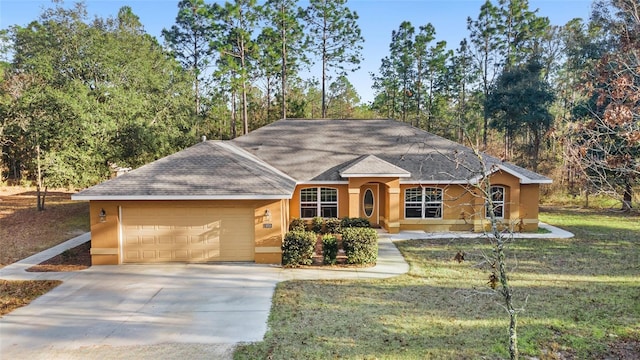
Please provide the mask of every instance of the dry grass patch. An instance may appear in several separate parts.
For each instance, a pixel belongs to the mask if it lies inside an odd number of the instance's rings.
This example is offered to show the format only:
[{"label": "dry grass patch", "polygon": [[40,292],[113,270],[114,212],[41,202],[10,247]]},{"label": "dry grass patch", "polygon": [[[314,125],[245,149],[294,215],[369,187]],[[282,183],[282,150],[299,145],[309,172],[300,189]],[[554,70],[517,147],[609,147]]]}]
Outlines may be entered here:
[{"label": "dry grass patch", "polygon": [[[463,240],[443,239],[406,241],[396,243],[411,266],[409,274],[386,280],[356,281],[293,281],[279,284],[274,296],[268,331],[263,342],[238,347],[235,357],[239,359],[267,358],[276,359],[302,358],[307,359],[341,358],[346,359],[449,359],[508,358],[508,316],[500,306],[501,296],[491,294],[487,285],[489,269],[478,265],[483,261],[482,252],[491,250],[482,240]],[[564,226],[578,235],[573,239],[518,239],[508,249],[511,281],[518,304],[526,308],[519,318],[519,342],[522,358],[555,359],[637,359],[640,341],[640,225],[638,217],[614,214],[604,218],[600,213],[559,211],[541,215],[543,221]],[[453,259],[459,251],[465,252],[465,261],[459,263]]]},{"label": "dry grass patch", "polygon": [[79,202],[69,200],[72,193],[63,191],[52,191],[48,193],[44,211],[36,211],[36,193],[34,189],[21,187],[0,187],[0,267],[25,258],[83,233],[89,231],[89,219],[88,202]]},{"label": "dry grass patch", "polygon": [[[0,268],[61,243],[85,232],[89,231],[88,202],[70,201],[71,192],[63,191],[50,191],[47,195],[44,211],[36,211],[36,192],[33,188],[0,186]],[[12,281],[0,280],[0,316],[28,304],[34,299],[50,290],[61,283],[60,281]],[[88,267],[91,261],[87,265],[89,242],[77,248],[69,250],[31,269],[39,271],[73,271]]]},{"label": "dry grass patch", "polygon": [[20,307],[27,305],[36,298],[46,293],[63,282],[55,280],[14,281],[0,280],[0,316],[8,313]]},{"label": "dry grass patch", "polygon": [[91,243],[87,242],[67,250],[58,255],[39,264],[29,268],[25,271],[32,272],[64,272],[84,270],[91,266],[91,257],[90,253]]}]

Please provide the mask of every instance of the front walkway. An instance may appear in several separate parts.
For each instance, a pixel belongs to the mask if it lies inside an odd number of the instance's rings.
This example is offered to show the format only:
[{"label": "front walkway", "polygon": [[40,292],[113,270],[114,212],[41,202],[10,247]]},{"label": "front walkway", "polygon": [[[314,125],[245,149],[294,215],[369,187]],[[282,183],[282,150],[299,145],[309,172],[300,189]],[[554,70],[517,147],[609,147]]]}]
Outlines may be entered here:
[{"label": "front walkway", "polygon": [[[406,273],[409,267],[397,248],[392,244],[393,241],[415,239],[426,239],[449,238],[454,239],[477,238],[485,235],[473,232],[437,232],[429,233],[422,231],[403,231],[397,234],[388,234],[383,230],[379,230],[379,256],[376,266],[368,268],[357,268],[325,267],[294,269],[285,269],[278,266],[271,266],[278,274],[278,280],[283,281],[297,279],[308,280],[354,279],[377,278],[383,278],[400,275]],[[82,272],[64,272],[60,273],[44,272],[25,272],[30,267],[36,265],[65,251],[84,243],[90,240],[90,233],[86,233],[77,237],[27,258],[0,269],[0,279],[34,279],[63,280],[73,277]],[[547,233],[514,233],[513,238],[572,238],[575,234],[545,223],[540,223],[539,227],[548,231]]]},{"label": "front walkway", "polygon": [[[380,233],[390,237],[392,241],[415,239],[447,239],[482,238],[485,234],[470,231],[450,232],[435,232],[413,231],[403,231],[398,234],[388,234],[383,231]],[[513,233],[513,238],[541,239],[558,238],[573,238],[575,234],[559,228],[542,222],[540,222],[538,227],[549,232],[541,233]]]}]

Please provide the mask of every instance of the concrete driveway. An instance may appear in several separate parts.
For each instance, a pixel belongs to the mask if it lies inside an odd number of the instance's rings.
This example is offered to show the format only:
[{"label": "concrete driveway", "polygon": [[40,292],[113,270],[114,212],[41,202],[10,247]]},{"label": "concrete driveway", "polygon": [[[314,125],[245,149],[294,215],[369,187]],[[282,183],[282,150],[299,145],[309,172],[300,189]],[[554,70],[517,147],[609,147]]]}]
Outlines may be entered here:
[{"label": "concrete driveway", "polygon": [[[81,271],[69,273],[28,273],[23,270],[53,255],[40,254],[0,270],[0,278],[11,279],[47,278],[63,280],[63,284],[26,306],[0,318],[0,358],[61,359],[99,359],[138,358],[157,359],[230,358],[235,343],[261,341],[267,329],[267,321],[275,285],[280,281],[295,279],[354,279],[391,277],[407,272],[409,267],[389,238],[381,237],[378,263],[374,268],[325,270],[317,269],[286,269],[276,266],[237,263],[233,264],[182,264],[97,266]],[[63,247],[49,252],[59,253]]]},{"label": "concrete driveway", "polygon": [[5,316],[0,321],[0,353],[3,359],[22,357],[27,353],[45,354],[66,349],[72,350],[90,347],[108,346],[112,347],[149,345],[163,343],[229,344],[240,342],[261,340],[266,330],[266,321],[270,308],[273,291],[278,280],[278,269],[263,266],[237,264],[233,265],[197,265],[103,266],[93,267],[65,280],[62,285],[32,303]]}]

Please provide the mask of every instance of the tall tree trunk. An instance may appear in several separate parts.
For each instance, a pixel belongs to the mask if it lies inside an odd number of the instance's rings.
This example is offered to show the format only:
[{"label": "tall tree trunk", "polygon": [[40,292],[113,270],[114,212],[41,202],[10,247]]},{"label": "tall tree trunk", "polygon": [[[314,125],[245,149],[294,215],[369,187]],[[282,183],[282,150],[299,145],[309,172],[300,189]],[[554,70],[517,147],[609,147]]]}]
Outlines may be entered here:
[{"label": "tall tree trunk", "polygon": [[464,115],[466,112],[466,85],[463,80],[462,85],[460,103],[460,110],[458,116],[459,116],[458,133],[458,142],[462,144],[464,141]]},{"label": "tall tree trunk", "polygon": [[632,209],[633,188],[632,186],[631,175],[627,175],[625,178],[625,187],[623,197],[623,203],[622,210],[628,212]]},{"label": "tall tree trunk", "polygon": [[327,33],[327,21],[326,17],[322,20],[324,21],[323,26],[322,53],[322,111],[321,111],[323,120],[326,117],[326,78],[327,54],[327,38],[328,34]]},{"label": "tall tree trunk", "polygon": [[505,129],[504,140],[504,160],[509,162],[510,158],[510,145],[511,139],[510,132],[507,125],[507,129]]},{"label": "tall tree trunk", "polygon": [[532,171],[537,172],[539,161],[540,138],[540,134],[539,131],[535,130],[533,131],[534,139],[534,146],[532,150]]},{"label": "tall tree trunk", "polygon": [[242,81],[242,111],[243,131],[243,135],[248,134],[248,115],[247,92],[246,65],[246,60],[244,39],[241,38],[240,42],[241,44],[241,52],[240,57],[242,70],[243,74],[241,79]]},{"label": "tall tree trunk", "polygon": [[[488,73],[489,55],[489,50],[488,45],[485,41],[484,55],[483,60],[483,81],[484,99],[486,103],[489,94],[489,77]],[[482,142],[482,146],[481,150],[485,151],[487,149],[488,129],[488,113],[486,109],[486,104],[483,107],[483,127]]]},{"label": "tall tree trunk", "polygon": [[200,88],[199,79],[197,65],[199,62],[198,52],[197,50],[198,38],[196,37],[193,44],[194,60],[193,70],[195,78],[195,112],[196,116],[200,115],[200,91],[199,86]]},{"label": "tall tree trunk", "polygon": [[287,115],[287,108],[286,104],[287,96],[287,52],[286,41],[287,39],[285,25],[285,8],[284,3],[281,3],[281,15],[282,19],[281,26],[281,38],[282,44],[281,55],[282,59],[281,88],[282,96],[281,103],[282,119],[286,119]]},{"label": "tall tree trunk", "polygon": [[266,90],[266,116],[264,124],[269,124],[271,120],[270,116],[271,110],[270,106],[271,94],[271,77],[267,75],[266,80],[267,85]]},{"label": "tall tree trunk", "polygon": [[233,139],[237,137],[236,122],[237,118],[236,105],[236,91],[232,89],[231,110],[231,138]]},{"label": "tall tree trunk", "polygon": [[322,108],[321,112],[321,116],[323,119],[326,118],[326,109],[327,111],[326,102],[326,55],[323,55],[322,68],[322,100],[321,104]]},{"label": "tall tree trunk", "polygon": [[42,182],[43,184],[42,178],[41,161],[41,157],[40,144],[36,145],[37,165],[37,211],[41,211],[45,210],[45,200],[47,190],[45,186],[44,194],[42,191]]}]

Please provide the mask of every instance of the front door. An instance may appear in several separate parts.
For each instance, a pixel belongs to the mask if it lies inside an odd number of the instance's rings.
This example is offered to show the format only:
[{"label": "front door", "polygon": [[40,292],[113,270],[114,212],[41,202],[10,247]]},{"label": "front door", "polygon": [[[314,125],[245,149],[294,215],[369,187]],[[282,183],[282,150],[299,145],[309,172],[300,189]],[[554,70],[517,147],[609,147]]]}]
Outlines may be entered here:
[{"label": "front door", "polygon": [[364,218],[368,219],[373,227],[379,227],[379,184],[367,184],[362,186],[360,193],[360,197],[361,207],[360,216]]}]

